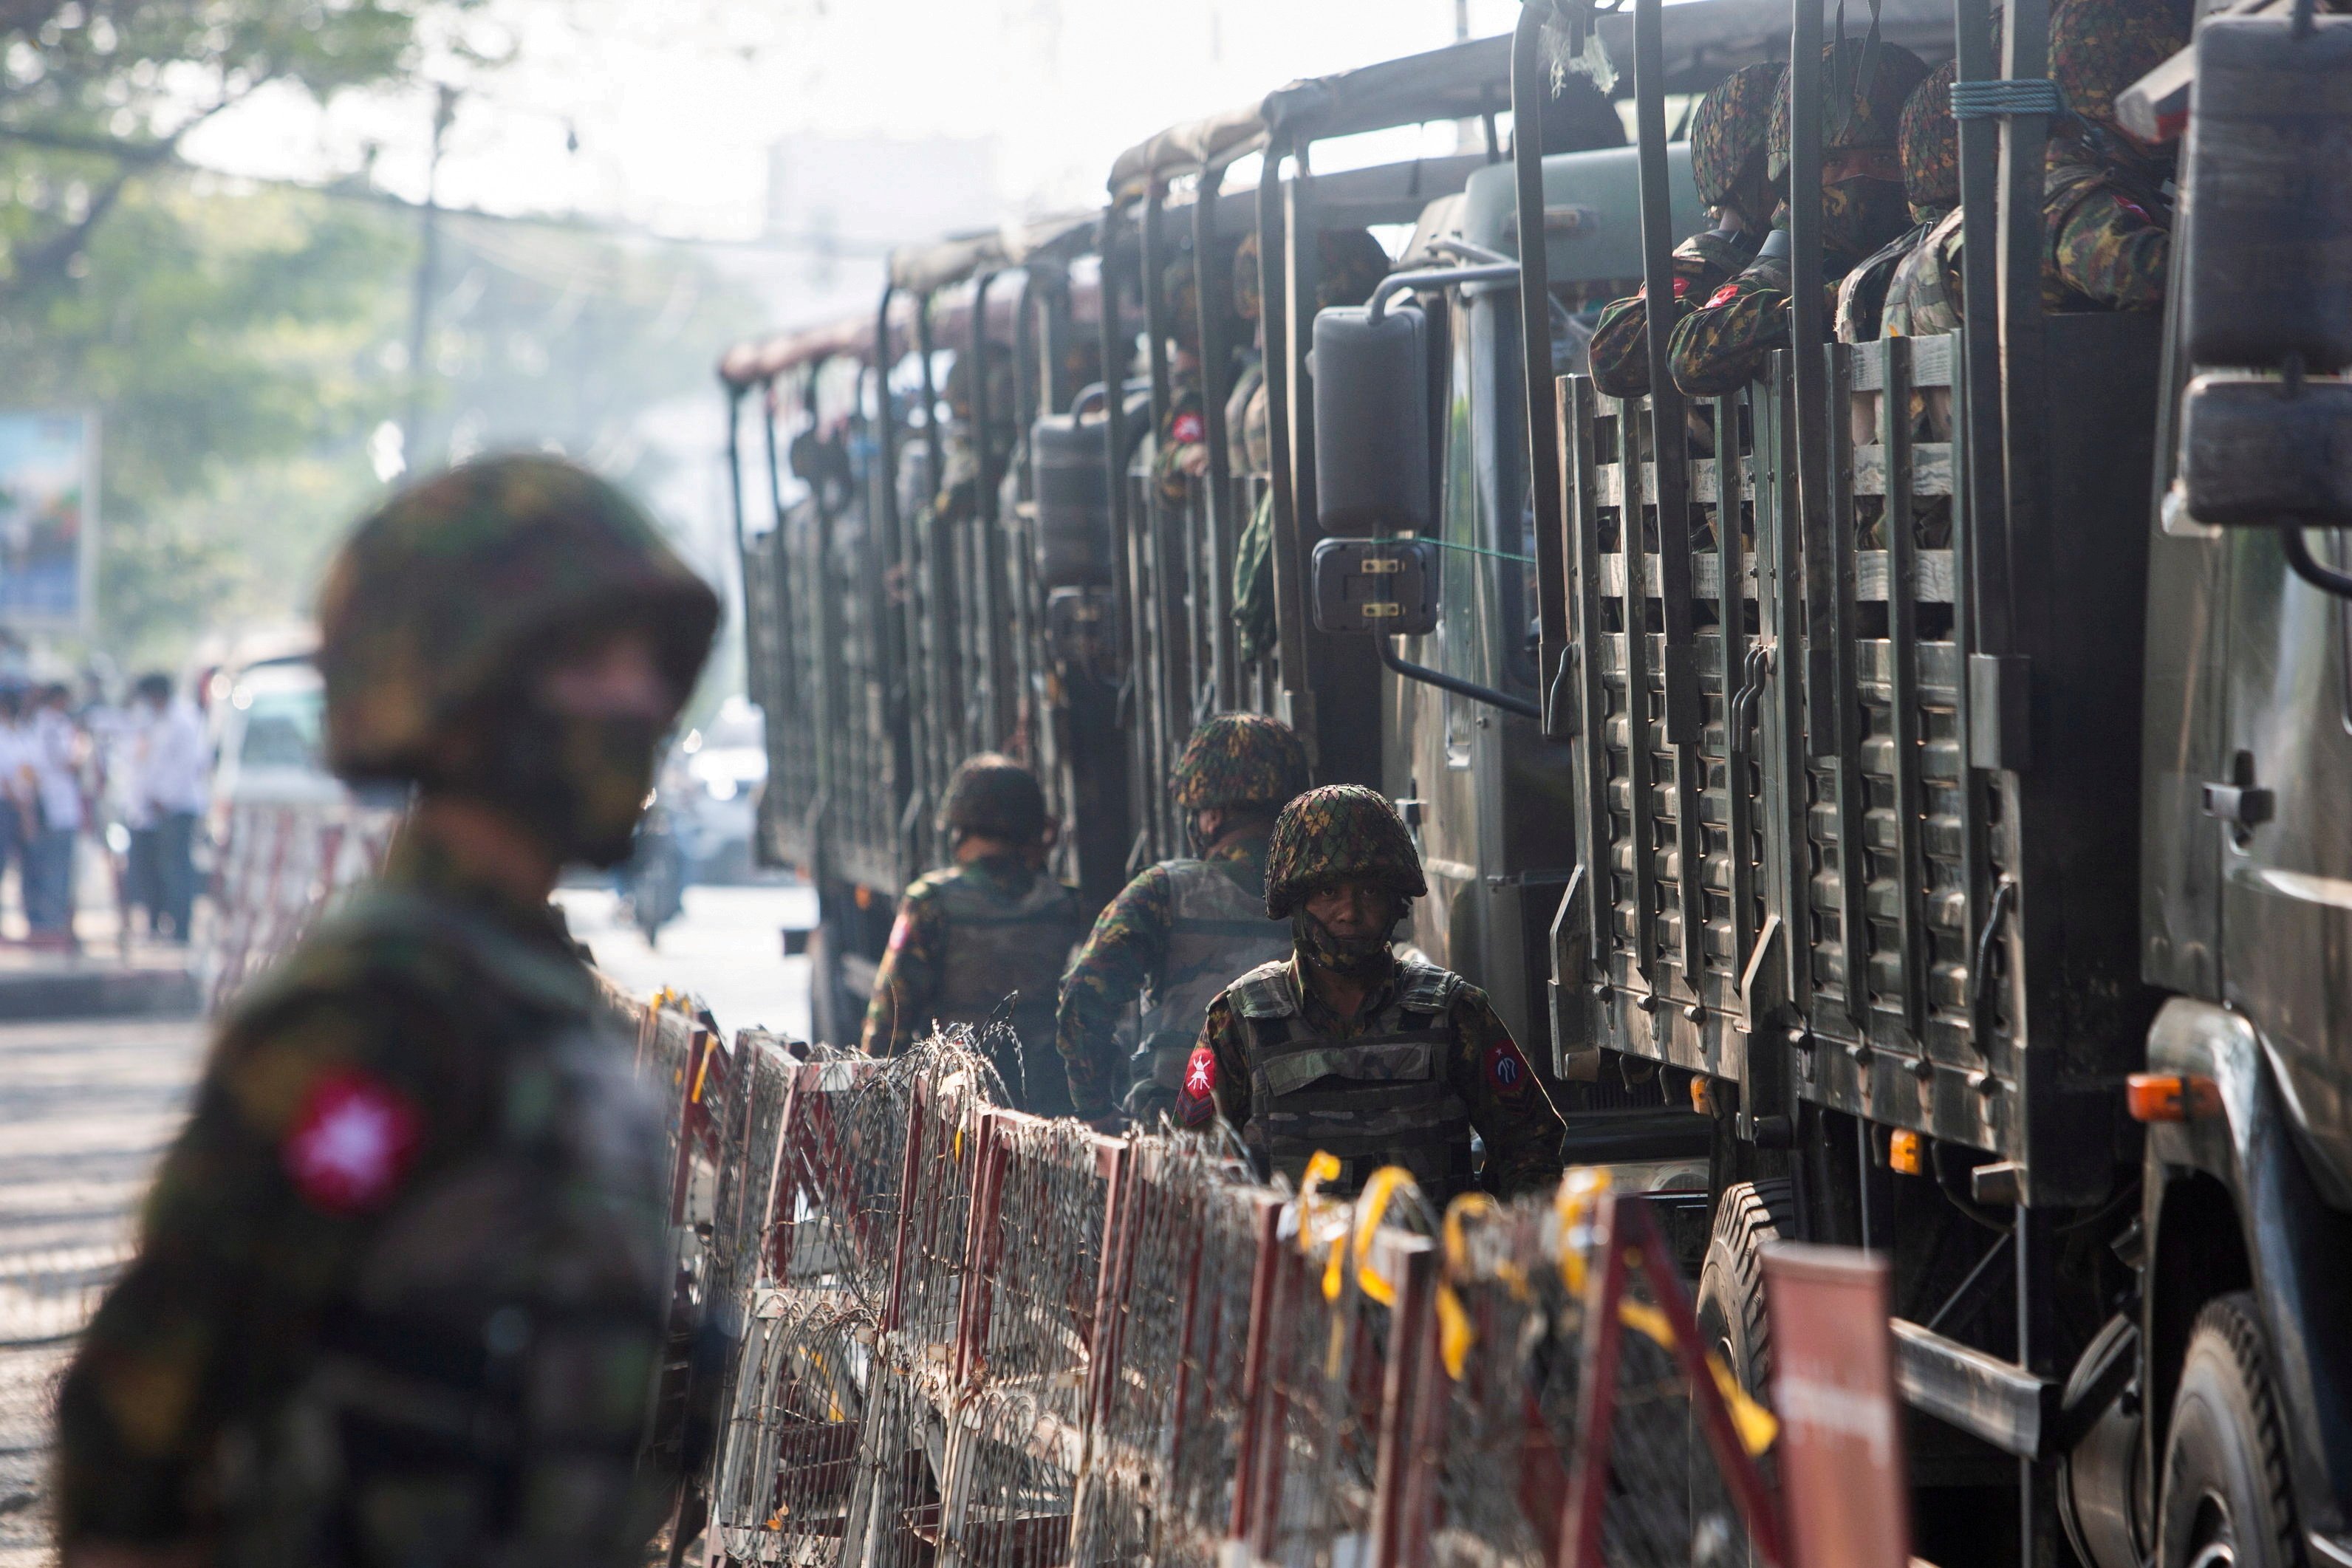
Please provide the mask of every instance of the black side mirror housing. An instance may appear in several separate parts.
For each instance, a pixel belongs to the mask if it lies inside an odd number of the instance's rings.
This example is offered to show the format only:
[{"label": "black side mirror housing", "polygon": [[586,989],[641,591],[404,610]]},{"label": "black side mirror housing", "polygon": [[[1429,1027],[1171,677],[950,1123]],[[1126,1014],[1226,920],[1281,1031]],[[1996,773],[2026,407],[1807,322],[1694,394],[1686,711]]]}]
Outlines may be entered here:
[{"label": "black side mirror housing", "polygon": [[1421,635],[1435,631],[1438,622],[1438,545],[1418,538],[1383,539],[1335,538],[1323,539],[1315,548],[1312,559],[1314,617],[1318,631],[1336,634]]},{"label": "black side mirror housing", "polygon": [[2304,381],[2298,386],[2279,378],[2208,373],[2190,382],[2182,407],[2179,472],[2188,512],[2200,524],[2236,527],[2352,527],[2352,382]]}]

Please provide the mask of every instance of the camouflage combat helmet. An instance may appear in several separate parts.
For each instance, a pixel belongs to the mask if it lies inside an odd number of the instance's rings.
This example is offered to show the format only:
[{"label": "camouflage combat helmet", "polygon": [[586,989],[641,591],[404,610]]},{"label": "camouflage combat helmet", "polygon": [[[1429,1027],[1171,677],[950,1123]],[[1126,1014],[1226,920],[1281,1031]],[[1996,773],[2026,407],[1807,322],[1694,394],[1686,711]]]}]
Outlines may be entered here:
[{"label": "camouflage combat helmet", "polygon": [[1311,789],[1290,802],[1278,817],[1269,840],[1265,867],[1265,896],[1269,918],[1286,918],[1316,886],[1361,879],[1383,883],[1403,898],[1425,895],[1427,887],[1417,853],[1403,821],[1385,797],[1361,785],[1331,785]]},{"label": "camouflage combat helmet", "polygon": [[1194,732],[1171,774],[1171,798],[1177,809],[1187,813],[1255,805],[1277,810],[1308,788],[1308,767],[1304,747],[1291,729],[1274,719],[1258,714],[1226,714],[1211,718]]},{"label": "camouflage combat helmet", "polygon": [[[1367,228],[1330,228],[1318,232],[1316,309],[1364,304],[1391,267],[1390,257]],[[1236,309],[1244,320],[1256,321],[1262,313],[1259,238],[1255,229],[1244,236],[1235,251],[1234,291]]]},{"label": "camouflage combat helmet", "polygon": [[1899,150],[1906,196],[1916,220],[1925,221],[1929,215],[1950,210],[1959,201],[1957,123],[1950,111],[1950,88],[1956,77],[1957,60],[1947,60],[1924,79],[1906,100],[1900,119]]},{"label": "camouflage combat helmet", "polygon": [[2051,10],[2049,41],[2050,69],[2070,113],[2112,133],[2118,130],[2115,109],[2116,96],[2185,46],[2188,38],[2166,0],[2063,0]]},{"label": "camouflage combat helmet", "polygon": [[[1892,43],[1883,44],[1869,81],[1859,80],[1864,45],[1859,39],[1849,38],[1825,47],[1820,80],[1822,98],[1822,147],[1825,154],[1893,150],[1896,145],[1902,110],[1912,92],[1928,73],[1927,66],[1908,49]],[[1768,177],[1784,191],[1790,153],[1790,93],[1776,92],[1768,137]],[[1844,83],[1850,105],[1840,102],[1839,83]],[[1895,180],[1891,159],[1885,178]]]},{"label": "camouflage combat helmet", "polygon": [[966,758],[952,775],[939,814],[939,827],[956,835],[969,834],[1018,843],[1035,840],[1043,833],[1046,821],[1045,804],[1040,784],[1029,770],[1000,753],[980,753]]},{"label": "camouflage combat helmet", "polygon": [[652,632],[660,665],[681,703],[708,655],[719,611],[716,595],[663,541],[647,516],[621,490],[572,462],[539,455],[510,455],[470,462],[408,486],[363,520],[341,547],[328,570],[319,599],[320,664],[326,688],[328,760],[345,779],[430,780],[436,750],[451,725],[480,702],[502,694],[552,634],[611,621],[628,621]]},{"label": "camouflage combat helmet", "polygon": [[1691,123],[1691,155],[1693,174],[1702,204],[1710,208],[1724,205],[1752,174],[1760,173],[1766,138],[1781,89],[1784,68],[1776,62],[1761,62],[1741,68],[1711,89],[1701,100]]}]

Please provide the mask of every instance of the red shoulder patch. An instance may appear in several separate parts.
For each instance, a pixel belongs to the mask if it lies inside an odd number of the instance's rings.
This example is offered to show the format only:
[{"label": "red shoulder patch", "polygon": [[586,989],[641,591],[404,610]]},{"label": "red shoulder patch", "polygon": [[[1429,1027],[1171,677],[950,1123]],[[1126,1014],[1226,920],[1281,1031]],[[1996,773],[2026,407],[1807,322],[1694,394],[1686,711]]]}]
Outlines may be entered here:
[{"label": "red shoulder patch", "polygon": [[1183,1084],[1178,1097],[1177,1118],[1184,1126],[1204,1125],[1217,1112],[1214,1092],[1217,1076],[1216,1060],[1213,1051],[1206,1045],[1196,1046],[1187,1061]]},{"label": "red shoulder patch", "polygon": [[1739,298],[1741,291],[1738,283],[1734,282],[1724,284],[1706,303],[1704,308],[1712,308],[1730,303]]},{"label": "red shoulder patch", "polygon": [[[1677,300],[1681,300],[1687,295],[1692,280],[1689,277],[1676,276],[1673,281],[1673,294]],[[1642,292],[1645,295],[1645,287]]]},{"label": "red shoulder patch", "polygon": [[1533,1082],[1532,1070],[1514,1041],[1507,1038],[1491,1044],[1484,1056],[1483,1068],[1489,1084],[1496,1093],[1507,1097],[1516,1097],[1527,1092]]},{"label": "red shoulder patch", "polygon": [[1203,414],[1195,410],[1186,410],[1176,414],[1171,422],[1171,440],[1173,444],[1193,444],[1205,441],[1205,423]]},{"label": "red shoulder patch", "polygon": [[332,1216],[346,1217],[371,1211],[387,1200],[406,1175],[416,1155],[422,1129],[418,1113],[407,1095],[362,1069],[349,1069],[325,1075],[309,1089],[282,1147],[282,1158],[299,1195],[314,1207]]},{"label": "red shoulder patch", "polygon": [[887,952],[895,953],[901,949],[911,937],[912,930],[911,910],[902,907],[895,918],[887,942]]}]

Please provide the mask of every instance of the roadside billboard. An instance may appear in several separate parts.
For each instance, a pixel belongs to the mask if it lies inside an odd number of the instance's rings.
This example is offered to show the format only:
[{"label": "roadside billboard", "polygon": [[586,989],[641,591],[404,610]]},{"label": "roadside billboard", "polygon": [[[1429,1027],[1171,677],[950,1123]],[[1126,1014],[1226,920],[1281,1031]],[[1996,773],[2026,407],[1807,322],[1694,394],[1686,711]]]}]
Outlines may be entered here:
[{"label": "roadside billboard", "polygon": [[96,564],[99,420],[95,412],[0,409],[0,627],[32,630],[74,630],[87,625],[91,613]]}]

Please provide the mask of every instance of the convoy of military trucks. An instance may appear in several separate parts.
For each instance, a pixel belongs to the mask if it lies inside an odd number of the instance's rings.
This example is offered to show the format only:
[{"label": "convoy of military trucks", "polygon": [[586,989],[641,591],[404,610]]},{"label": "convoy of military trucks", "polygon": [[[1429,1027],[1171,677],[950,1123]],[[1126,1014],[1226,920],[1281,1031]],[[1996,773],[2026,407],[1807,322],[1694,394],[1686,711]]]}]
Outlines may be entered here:
[{"label": "convoy of military trucks", "polygon": [[[1637,1],[1609,15],[1538,0],[1515,33],[1309,81],[1159,134],[1118,158],[1101,209],[899,252],[871,316],[738,348],[724,360],[752,695],[769,716],[761,854],[813,881],[815,1032],[852,1042],[901,887],[941,858],[932,812],[958,759],[996,748],[1034,767],[1062,827],[1055,866],[1097,910],[1136,870],[1183,849],[1163,784],[1189,733],[1215,712],[1270,712],[1306,738],[1318,780],[1377,786],[1412,829],[1432,885],[1406,935],[1487,990],[1565,1114],[1570,1163],[1706,1173],[1663,1194],[1713,1347],[1759,1393],[1771,1357],[1757,1257],[1775,1238],[1856,1245],[1888,1256],[1919,1552],[1939,1563],[2352,1563],[2352,566],[2351,392],[2352,20],[2260,1],[2197,16],[2194,44],[2126,107],[2184,136],[2167,303],[2156,312],[2046,309],[2041,275],[2049,0],[1874,5],[1871,32],[1980,85],[1958,135],[1968,318],[1952,335],[1829,343],[1819,291],[1796,290],[1790,349],[1728,396],[1610,398],[1583,371],[1593,311],[1643,284],[1671,309],[1667,251],[1707,223],[1666,110],[1749,60],[1786,59],[1793,145],[1821,147],[1823,14],[1802,0]],[[1318,172],[1320,144],[1434,120],[1463,127],[1458,155]],[[1322,235],[1386,234],[1391,270],[1368,302],[1317,308]],[[1266,439],[1244,442],[1248,317],[1226,307],[1243,240],[1254,246]],[[1821,275],[1820,203],[1799,184],[1789,203],[1795,277]],[[1264,540],[1272,637],[1237,606],[1235,560]],[[1610,90],[1607,59],[1640,135],[1554,104]]]}]

